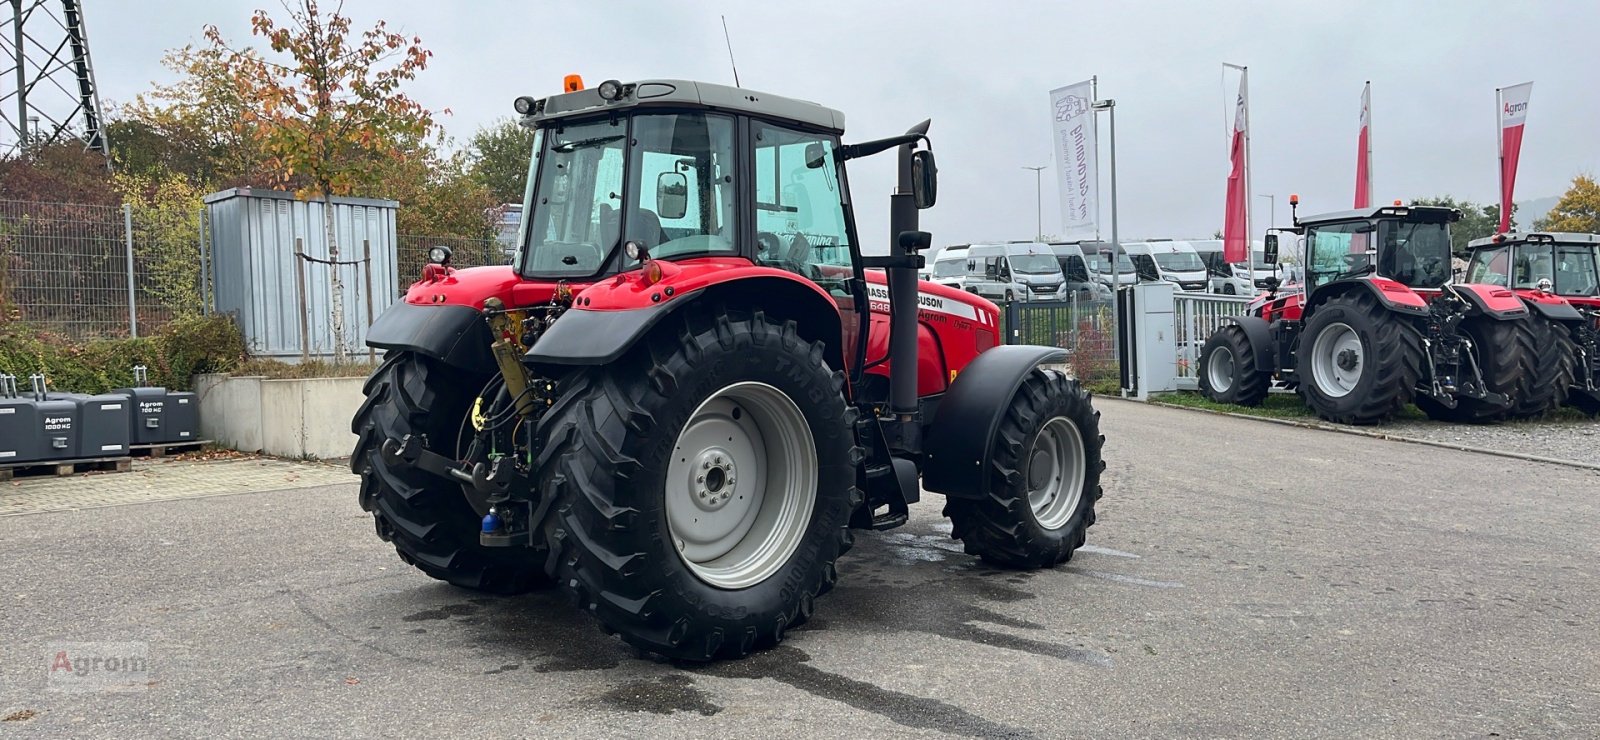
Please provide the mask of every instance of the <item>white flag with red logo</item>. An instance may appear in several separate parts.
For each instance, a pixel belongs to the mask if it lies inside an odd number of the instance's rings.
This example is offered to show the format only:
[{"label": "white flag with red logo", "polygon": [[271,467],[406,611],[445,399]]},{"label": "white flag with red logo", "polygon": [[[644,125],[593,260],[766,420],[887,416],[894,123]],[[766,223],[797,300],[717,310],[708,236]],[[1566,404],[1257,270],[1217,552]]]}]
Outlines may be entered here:
[{"label": "white flag with red logo", "polygon": [[1358,137],[1358,153],[1357,157],[1354,207],[1359,209],[1370,207],[1372,180],[1370,159],[1371,147],[1371,121],[1370,82],[1362,89],[1360,127]]},{"label": "white flag with red logo", "polygon": [[1223,235],[1224,247],[1224,260],[1230,263],[1246,262],[1249,253],[1248,208],[1247,146],[1248,126],[1246,71],[1245,76],[1241,76],[1230,148],[1231,167],[1227,182]]},{"label": "white flag with red logo", "polygon": [[1503,233],[1509,230],[1517,168],[1529,100],[1531,96],[1532,81],[1498,90],[1499,105],[1501,169],[1500,176],[1501,194],[1499,231]]}]

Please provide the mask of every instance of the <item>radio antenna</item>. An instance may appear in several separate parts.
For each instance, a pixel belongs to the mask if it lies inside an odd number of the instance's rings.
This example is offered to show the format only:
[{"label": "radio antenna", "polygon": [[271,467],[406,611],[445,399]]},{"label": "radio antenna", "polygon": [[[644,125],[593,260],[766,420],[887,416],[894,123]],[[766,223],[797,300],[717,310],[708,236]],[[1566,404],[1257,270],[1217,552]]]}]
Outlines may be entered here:
[{"label": "radio antenna", "polygon": [[736,87],[741,87],[739,80],[738,74],[727,26],[725,15],[722,15],[721,20],[730,60],[730,65],[732,69]]}]

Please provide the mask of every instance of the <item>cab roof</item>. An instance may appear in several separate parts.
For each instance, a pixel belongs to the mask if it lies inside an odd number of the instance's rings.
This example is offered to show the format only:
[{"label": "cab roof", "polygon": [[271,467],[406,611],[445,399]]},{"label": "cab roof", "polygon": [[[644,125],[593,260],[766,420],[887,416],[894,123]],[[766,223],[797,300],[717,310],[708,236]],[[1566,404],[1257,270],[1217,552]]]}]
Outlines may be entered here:
[{"label": "cab roof", "polygon": [[620,94],[612,101],[601,97],[598,86],[575,92],[559,94],[535,101],[531,112],[521,117],[523,125],[538,125],[544,122],[611,111],[621,112],[632,109],[654,107],[699,108],[759,116],[764,118],[797,123],[839,134],[844,131],[844,115],[839,111],[814,103],[746,89],[695,81],[660,79],[621,83]]},{"label": "cab roof", "polygon": [[1533,242],[1545,242],[1567,244],[1600,245],[1600,235],[1594,234],[1570,232],[1512,232],[1504,234],[1472,240],[1468,243],[1469,249],[1491,248],[1507,244],[1515,244]]},{"label": "cab roof", "polygon": [[1389,217],[1406,217],[1416,221],[1445,223],[1459,221],[1462,213],[1457,209],[1433,206],[1383,205],[1382,206],[1333,212],[1298,218],[1297,225],[1302,226],[1324,223],[1352,221]]}]

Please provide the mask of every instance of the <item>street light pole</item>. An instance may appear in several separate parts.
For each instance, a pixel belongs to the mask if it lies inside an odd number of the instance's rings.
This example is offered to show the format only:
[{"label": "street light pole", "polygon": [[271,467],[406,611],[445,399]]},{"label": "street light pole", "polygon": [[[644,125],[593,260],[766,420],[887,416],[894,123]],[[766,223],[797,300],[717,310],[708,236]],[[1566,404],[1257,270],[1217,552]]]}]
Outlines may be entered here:
[{"label": "street light pole", "polygon": [[1047,166],[1023,166],[1022,169],[1035,171],[1036,177],[1036,240],[1043,242],[1042,223],[1042,177],[1041,172]]},{"label": "street light pole", "polygon": [[1258,194],[1257,197],[1269,198],[1269,228],[1275,227],[1275,194]]},{"label": "street light pole", "polygon": [[[1112,278],[1113,322],[1117,313],[1117,304],[1120,288],[1120,247],[1118,227],[1116,143],[1115,136],[1115,111],[1116,101],[1113,99],[1095,100],[1091,107],[1097,112],[1103,110],[1109,112],[1110,139],[1111,232],[1112,252],[1109,259]],[[1121,367],[1121,335],[1122,327],[1113,323],[1114,354],[1118,359],[1118,366]]]}]

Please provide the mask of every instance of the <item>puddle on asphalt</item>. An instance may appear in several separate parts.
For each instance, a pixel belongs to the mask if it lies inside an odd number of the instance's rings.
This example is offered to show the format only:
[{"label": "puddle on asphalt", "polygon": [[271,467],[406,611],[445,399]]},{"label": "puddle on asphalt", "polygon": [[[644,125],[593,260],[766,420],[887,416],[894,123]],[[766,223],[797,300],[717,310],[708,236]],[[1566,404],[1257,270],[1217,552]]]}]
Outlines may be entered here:
[{"label": "puddle on asphalt", "polygon": [[704,716],[711,716],[721,711],[722,707],[712,703],[704,692],[694,686],[692,677],[678,673],[660,677],[654,680],[633,681],[619,686],[602,695],[597,702],[607,707],[622,712],[648,712],[657,714],[688,713],[697,713]]}]

